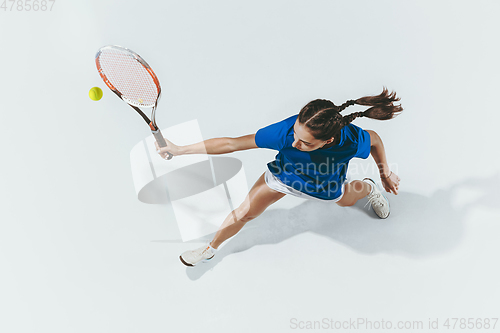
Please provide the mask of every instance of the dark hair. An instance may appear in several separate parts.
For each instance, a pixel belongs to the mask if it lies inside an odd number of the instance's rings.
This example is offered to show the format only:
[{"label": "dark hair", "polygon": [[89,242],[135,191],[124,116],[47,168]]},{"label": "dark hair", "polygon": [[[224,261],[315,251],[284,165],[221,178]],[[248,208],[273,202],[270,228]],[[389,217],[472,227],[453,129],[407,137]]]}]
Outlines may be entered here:
[{"label": "dark hair", "polygon": [[[350,100],[339,106],[334,105],[334,103],[328,100],[320,99],[314,100],[310,102],[302,108],[298,116],[298,121],[309,129],[311,133],[317,140],[326,141],[333,137],[335,144],[342,128],[351,123],[356,117],[366,117],[374,119],[383,120],[392,119],[404,109],[399,105],[395,106],[392,102],[400,101],[395,92],[389,93],[385,86],[382,93],[376,96],[367,96],[354,100]],[[355,112],[343,117],[340,113],[347,107],[355,104],[367,106],[372,106],[363,112]]]}]

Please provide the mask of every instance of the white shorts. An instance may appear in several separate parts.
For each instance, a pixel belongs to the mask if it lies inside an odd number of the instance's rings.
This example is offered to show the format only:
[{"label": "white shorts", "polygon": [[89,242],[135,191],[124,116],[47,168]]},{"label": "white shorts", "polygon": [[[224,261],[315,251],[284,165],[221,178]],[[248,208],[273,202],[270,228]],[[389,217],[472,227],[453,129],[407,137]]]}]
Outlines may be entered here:
[{"label": "white shorts", "polygon": [[349,183],[349,175],[347,175],[346,179],[341,188],[341,195],[335,199],[329,200],[317,198],[309,195],[305,193],[299,191],[285,184],[278,178],[267,168],[265,174],[265,181],[268,186],[272,189],[285,194],[289,194],[300,198],[316,200],[324,202],[338,202],[343,196],[345,188],[345,183]]}]

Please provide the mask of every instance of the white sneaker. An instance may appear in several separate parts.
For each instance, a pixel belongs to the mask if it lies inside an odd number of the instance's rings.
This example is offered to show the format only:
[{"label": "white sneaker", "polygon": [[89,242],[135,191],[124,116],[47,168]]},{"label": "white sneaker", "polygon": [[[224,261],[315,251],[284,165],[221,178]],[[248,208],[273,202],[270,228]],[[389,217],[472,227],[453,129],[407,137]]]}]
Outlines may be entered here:
[{"label": "white sneaker", "polygon": [[368,200],[368,204],[369,202],[374,211],[380,218],[384,219],[388,217],[390,213],[390,207],[388,199],[385,196],[379,189],[376,183],[372,179],[368,178],[364,178],[363,181],[368,183],[372,185],[372,189],[371,193],[367,195]]},{"label": "white sneaker", "polygon": [[181,254],[180,258],[181,262],[187,266],[191,267],[196,265],[200,262],[206,262],[210,260],[214,257],[215,253],[213,249],[209,247],[209,242],[203,246],[197,249],[193,250],[189,250]]}]

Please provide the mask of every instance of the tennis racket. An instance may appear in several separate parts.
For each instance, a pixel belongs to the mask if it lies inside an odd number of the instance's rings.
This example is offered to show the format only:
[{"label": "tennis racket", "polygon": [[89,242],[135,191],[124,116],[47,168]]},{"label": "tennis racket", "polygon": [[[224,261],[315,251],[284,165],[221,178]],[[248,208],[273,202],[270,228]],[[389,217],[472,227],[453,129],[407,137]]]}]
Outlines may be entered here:
[{"label": "tennis racket", "polygon": [[[98,71],[105,84],[120,98],[134,109],[146,122],[149,126],[160,148],[168,146],[167,145],[155,121],[155,115],[158,102],[161,96],[161,89],[159,81],[154,72],[144,59],[134,52],[124,47],[113,45],[108,45],[99,49],[95,57],[95,60]],[[139,107],[152,108],[151,121]],[[168,152],[167,160],[170,160],[174,156]]]}]

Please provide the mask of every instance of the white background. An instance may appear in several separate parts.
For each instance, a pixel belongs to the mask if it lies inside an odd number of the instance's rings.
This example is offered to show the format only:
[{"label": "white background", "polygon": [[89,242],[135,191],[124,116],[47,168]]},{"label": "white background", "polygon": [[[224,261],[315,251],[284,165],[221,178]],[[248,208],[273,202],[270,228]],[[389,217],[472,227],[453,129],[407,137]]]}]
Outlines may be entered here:
[{"label": "white background", "polygon": [[[32,11],[0,10],[1,121],[0,302],[1,332],[294,332],[292,321],[367,319],[373,321],[422,321],[426,329],[430,318],[442,325],[447,318],[500,318],[498,193],[500,165],[497,146],[499,73],[499,1],[133,1],[57,0],[51,11]],[[387,121],[355,119],[356,125],[377,131],[384,141],[388,158],[401,178],[400,195],[389,195],[392,211],[389,220],[376,220],[363,200],[351,208],[288,197],[281,199],[224,245],[212,262],[188,269],[177,258],[183,251],[197,247],[204,241],[181,243],[171,206],[142,204],[135,196],[129,162],[130,149],[150,133],[141,119],[102,84],[93,59],[98,48],[107,44],[123,45],[141,54],[157,72],[164,92],[156,121],[163,127],[197,119],[204,138],[242,136],[297,113],[309,101],[321,97],[340,104],[347,100],[381,93],[383,85],[397,92],[405,111],[396,119]],[[277,151],[257,149],[229,154],[243,162],[250,188]],[[372,158],[352,163],[370,170],[354,177],[376,176]],[[87,91],[94,86],[103,87],[105,97],[99,102],[90,101]],[[351,106],[344,114],[364,109]]]}]

